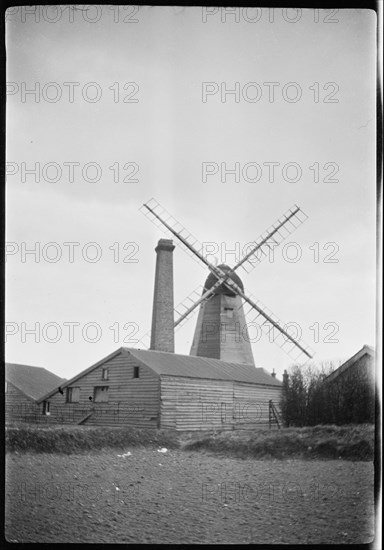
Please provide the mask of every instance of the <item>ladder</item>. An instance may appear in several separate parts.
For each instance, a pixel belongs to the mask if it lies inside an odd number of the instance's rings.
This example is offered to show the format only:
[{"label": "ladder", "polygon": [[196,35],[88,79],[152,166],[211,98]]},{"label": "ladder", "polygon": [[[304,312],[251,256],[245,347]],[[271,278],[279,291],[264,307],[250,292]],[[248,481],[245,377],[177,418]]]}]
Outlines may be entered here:
[{"label": "ladder", "polygon": [[278,429],[282,428],[281,427],[281,419],[280,414],[273,402],[272,400],[269,400],[269,429],[271,429],[273,424],[277,424]]}]

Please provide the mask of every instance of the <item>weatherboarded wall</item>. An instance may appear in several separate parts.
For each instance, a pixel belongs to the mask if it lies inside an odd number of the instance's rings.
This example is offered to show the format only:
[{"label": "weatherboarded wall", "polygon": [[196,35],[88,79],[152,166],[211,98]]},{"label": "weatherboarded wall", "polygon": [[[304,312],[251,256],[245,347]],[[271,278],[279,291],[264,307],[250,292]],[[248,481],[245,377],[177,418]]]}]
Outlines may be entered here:
[{"label": "weatherboarded wall", "polygon": [[254,360],[248,335],[247,327],[241,300],[239,296],[233,297],[222,294],[218,294],[206,302],[201,305],[193,342],[191,350],[191,355],[214,358],[229,362],[254,365]]},{"label": "weatherboarded wall", "polygon": [[161,377],[160,427],[178,430],[178,431],[207,430],[217,429],[222,430],[265,428],[269,426],[269,401],[272,400],[275,406],[279,408],[281,388],[272,386],[259,386],[255,384],[192,378],[167,376],[163,375]]},{"label": "weatherboarded wall", "polygon": [[39,407],[33,399],[28,397],[11,383],[7,381],[6,386],[7,386],[5,396],[5,419],[7,423],[14,422],[35,422],[39,414]]},{"label": "weatherboarded wall", "polygon": [[259,386],[245,383],[235,382],[233,385],[234,410],[237,411],[236,424],[236,429],[261,428],[265,428],[269,427],[269,402],[271,401],[278,411],[280,410],[281,387],[271,386]]},{"label": "weatherboarded wall", "polygon": [[[144,366],[139,367],[139,378],[134,377],[134,368],[139,365],[131,358],[124,354],[120,354],[101,364],[90,372],[85,374],[70,386],[78,388],[79,401],[75,403],[67,403],[67,392],[68,388],[64,388],[64,394],[56,393],[49,399],[49,415],[43,415],[44,404],[40,403],[40,418],[42,422],[55,423],[81,423],[85,425],[116,426],[157,427],[159,418],[159,377],[148,368]],[[95,387],[108,387],[106,402],[95,402]],[[103,371],[108,368],[108,378],[103,380]],[[88,398],[92,396],[92,401]]]}]

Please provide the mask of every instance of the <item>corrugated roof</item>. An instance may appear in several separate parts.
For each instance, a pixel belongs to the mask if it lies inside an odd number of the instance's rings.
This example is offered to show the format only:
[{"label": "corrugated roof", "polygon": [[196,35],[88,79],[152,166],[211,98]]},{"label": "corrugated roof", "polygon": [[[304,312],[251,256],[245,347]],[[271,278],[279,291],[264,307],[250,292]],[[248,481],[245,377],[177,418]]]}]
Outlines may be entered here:
[{"label": "corrugated roof", "polygon": [[123,348],[139,361],[146,365],[159,375],[167,375],[219,380],[232,380],[242,382],[247,382],[265,385],[281,386],[282,383],[275,378],[268,374],[261,368],[257,368],[252,365],[238,364],[226,362],[216,359],[194,356],[176,354],[150,350],[139,350],[132,348]]},{"label": "corrugated roof", "polygon": [[6,380],[12,384],[28,396],[34,399],[37,399],[58,386],[65,381],[65,380],[44,368],[17,364],[5,363],[5,368]]},{"label": "corrugated roof", "polygon": [[40,402],[50,397],[57,392],[59,384],[63,388],[71,385],[92,371],[121,353],[129,353],[139,361],[147,366],[159,375],[167,375],[219,380],[232,380],[242,382],[249,382],[263,385],[282,386],[281,382],[270,375],[263,368],[257,368],[252,365],[237,364],[225,362],[220,360],[208,358],[182,355],[150,350],[140,350],[133,348],[129,348],[121,347],[106,357],[79,373],[69,380],[59,382],[52,388],[39,397]]}]

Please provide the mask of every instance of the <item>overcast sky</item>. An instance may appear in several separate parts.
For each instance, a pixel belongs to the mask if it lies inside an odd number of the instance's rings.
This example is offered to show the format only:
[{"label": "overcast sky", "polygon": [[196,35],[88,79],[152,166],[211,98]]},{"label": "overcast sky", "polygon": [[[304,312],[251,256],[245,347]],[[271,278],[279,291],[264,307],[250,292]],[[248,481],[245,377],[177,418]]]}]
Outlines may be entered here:
[{"label": "overcast sky", "polygon": [[[6,281],[7,361],[44,367],[68,379],[123,345],[133,346],[128,340],[135,325],[142,336],[151,327],[156,242],[165,236],[137,209],[152,196],[201,241],[217,243],[217,261],[233,265],[240,259],[227,251],[243,249],[293,205],[298,204],[309,218],[273,255],[247,275],[239,272],[246,289],[283,321],[298,323],[304,340],[315,352],[316,361],[347,359],[365,344],[375,345],[375,235],[376,231],[375,162],[375,14],[366,10],[237,10],[233,15],[215,8],[208,15],[201,8],[147,7],[92,7],[87,11],[65,7],[40,7],[37,15],[13,7],[7,19],[7,163],[7,248]],[[175,305],[206,280],[208,273],[177,247],[174,254]],[[281,375],[292,360],[265,336],[252,345],[256,364]],[[189,354],[197,315],[176,333],[176,352]],[[40,255],[24,254],[39,243]],[[224,171],[234,169],[238,162],[239,176]],[[28,171],[37,164],[38,179]],[[36,335],[25,332],[37,327]]]}]

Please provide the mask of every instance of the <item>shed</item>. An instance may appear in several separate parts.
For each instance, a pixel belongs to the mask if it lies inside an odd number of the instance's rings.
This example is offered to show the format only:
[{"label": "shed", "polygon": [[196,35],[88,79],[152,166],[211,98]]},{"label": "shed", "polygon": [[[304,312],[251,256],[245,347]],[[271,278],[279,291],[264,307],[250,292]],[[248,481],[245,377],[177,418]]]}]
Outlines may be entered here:
[{"label": "shed", "polygon": [[372,384],[374,383],[375,375],[375,350],[371,347],[365,344],[360,350],[324,379],[324,382],[329,383],[339,381],[337,382],[342,382],[352,377],[354,378],[365,379]]},{"label": "shed", "polygon": [[328,400],[328,412],[331,422],[339,424],[374,422],[375,416],[375,408],[379,409],[379,405],[375,388],[375,350],[366,344],[360,350],[324,379],[324,384],[325,394]]},{"label": "shed", "polygon": [[34,421],[39,412],[39,407],[36,402],[37,399],[53,389],[65,380],[44,368],[40,367],[9,363],[5,363],[5,414],[7,422],[14,421]]},{"label": "shed", "polygon": [[85,424],[89,425],[150,427],[179,430],[235,429],[269,426],[271,406],[277,412],[279,407],[282,383],[263,369],[250,365],[230,363],[215,359],[148,350],[141,350],[122,347],[63,384],[60,389],[54,389],[38,400],[41,407],[40,418],[49,422]]}]

